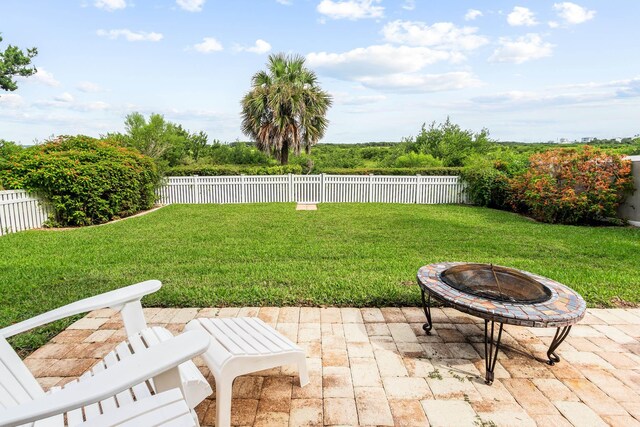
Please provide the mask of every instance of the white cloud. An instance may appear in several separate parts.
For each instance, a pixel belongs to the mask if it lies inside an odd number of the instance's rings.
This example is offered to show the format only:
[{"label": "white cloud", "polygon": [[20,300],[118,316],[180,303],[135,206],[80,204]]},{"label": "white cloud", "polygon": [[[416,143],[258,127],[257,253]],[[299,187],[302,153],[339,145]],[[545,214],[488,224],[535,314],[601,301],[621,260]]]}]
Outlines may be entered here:
[{"label": "white cloud", "polygon": [[346,0],[342,1],[322,0],[317,7],[317,11],[321,14],[333,19],[344,19],[355,20],[367,18],[381,18],[384,14],[384,7],[376,5],[382,1],[380,0]]},{"label": "white cloud", "polygon": [[403,4],[402,8],[406,10],[414,10],[416,5],[415,2],[415,0],[405,0],[404,4]]},{"label": "white cloud", "polygon": [[127,4],[125,0],[97,0],[93,3],[95,7],[109,11],[114,11],[119,9],[123,9],[127,7]]},{"label": "white cloud", "polygon": [[61,94],[54,97],[55,100],[61,102],[69,103],[74,101],[74,97],[69,93],[67,92],[65,92]]},{"label": "white cloud", "polygon": [[553,45],[543,41],[542,37],[537,34],[532,33],[513,39],[503,36],[499,40],[499,46],[488,60],[491,62],[509,62],[519,64],[532,60],[548,57],[552,55]]},{"label": "white cloud", "polygon": [[163,39],[163,35],[161,33],[140,31],[136,32],[126,29],[122,29],[106,30],[100,29],[95,33],[99,36],[114,40],[122,37],[131,42],[136,41],[146,41],[157,42]]},{"label": "white cloud", "polygon": [[383,101],[387,99],[387,97],[383,95],[352,95],[348,93],[333,93],[334,101],[335,99],[336,104],[343,105],[367,105]]},{"label": "white cloud", "polygon": [[425,46],[456,50],[473,50],[489,42],[486,37],[477,35],[477,28],[471,27],[458,27],[452,23],[444,22],[436,23],[430,26],[422,22],[416,22],[396,20],[385,25],[382,32],[386,41],[399,44],[406,44],[412,46]]},{"label": "white cloud", "polygon": [[269,43],[261,39],[258,39],[253,46],[245,47],[247,46],[236,45],[235,48],[236,51],[243,51],[250,52],[258,54],[262,54],[266,53],[270,51],[272,47]]},{"label": "white cloud", "polygon": [[552,28],[557,28],[561,25],[556,21],[549,21],[548,24],[549,27]]},{"label": "white cloud", "polygon": [[560,86],[553,90],[584,90],[582,89],[605,91],[609,91],[613,90],[617,97],[622,98],[626,98],[640,96],[640,76],[634,78],[604,82],[593,82]]},{"label": "white cloud", "polygon": [[[89,103],[75,101],[70,94],[62,94],[62,95],[54,97],[54,100],[41,100],[33,102],[32,107],[43,110],[52,109],[63,109],[71,111],[78,111],[82,112],[95,111],[103,111],[108,110],[112,107],[105,102],[99,101],[87,102]],[[66,95],[70,95],[69,99]]]},{"label": "white cloud", "polygon": [[176,4],[182,9],[186,11],[193,12],[201,12],[204,5],[206,0],[176,0]]},{"label": "white cloud", "polygon": [[202,42],[194,45],[192,48],[201,53],[209,53],[223,50],[222,44],[214,38],[210,37],[205,37]]},{"label": "white cloud", "polygon": [[97,84],[91,82],[85,81],[84,82],[80,82],[76,87],[79,91],[87,93],[91,93],[100,92],[104,89]]},{"label": "white cloud", "polygon": [[491,95],[472,98],[468,108],[474,108],[480,107],[495,110],[512,111],[518,109],[536,109],[554,106],[591,105],[608,105],[628,99],[640,97],[640,77],[614,81],[558,86],[550,87],[537,91],[521,91],[515,90]]},{"label": "white cloud", "polygon": [[559,17],[562,18],[565,24],[578,24],[583,23],[589,20],[593,19],[596,13],[594,10],[589,10],[581,6],[571,2],[563,2],[561,3],[555,3],[553,6]]},{"label": "white cloud", "polygon": [[2,94],[0,97],[0,105],[5,106],[9,109],[17,109],[23,107],[25,103],[24,99],[20,95],[14,94]]},{"label": "white cloud", "polygon": [[100,101],[94,101],[96,102],[92,102],[84,104],[79,105],[79,108],[83,110],[90,111],[99,111],[106,110],[110,108],[110,104]]},{"label": "white cloud", "polygon": [[508,14],[507,19],[508,24],[512,26],[534,26],[538,24],[535,18],[535,14],[528,8],[519,6],[515,6],[512,12]]},{"label": "white cloud", "polygon": [[483,16],[483,14],[480,10],[472,9],[468,9],[464,17],[465,22],[466,21],[472,21],[479,17]]},{"label": "white cloud", "polygon": [[427,92],[435,92],[461,89],[481,86],[481,81],[470,72],[451,72],[440,74],[411,74],[401,73],[382,76],[370,76],[357,79],[364,86],[374,89],[387,90],[395,92],[401,91],[410,93]]},{"label": "white cloud", "polygon": [[292,3],[292,1],[290,0],[276,0],[277,3],[284,5],[291,5]]},{"label": "white cloud", "polygon": [[311,52],[306,57],[308,65],[312,68],[318,69],[333,77],[351,79],[364,76],[383,75],[392,73],[413,72],[419,71],[425,66],[439,62],[446,61],[456,62],[464,59],[463,55],[455,53],[423,47],[395,46],[387,44],[384,45],[375,45],[364,48],[357,48],[343,53]]},{"label": "white cloud", "polygon": [[60,86],[60,81],[56,80],[52,73],[48,72],[43,68],[38,68],[37,72],[33,75],[27,78],[27,82],[31,80],[53,87]]},{"label": "white cloud", "polygon": [[457,89],[478,86],[481,82],[469,72],[453,72],[441,74],[426,74],[422,72],[424,68],[435,63],[444,61],[457,62],[465,57],[459,53],[432,49],[427,47],[396,46],[389,44],[354,49],[343,53],[333,53],[321,52],[308,54],[306,58],[308,65],[325,75],[344,80],[358,82],[364,87],[379,90],[386,90],[398,92],[431,92]]}]

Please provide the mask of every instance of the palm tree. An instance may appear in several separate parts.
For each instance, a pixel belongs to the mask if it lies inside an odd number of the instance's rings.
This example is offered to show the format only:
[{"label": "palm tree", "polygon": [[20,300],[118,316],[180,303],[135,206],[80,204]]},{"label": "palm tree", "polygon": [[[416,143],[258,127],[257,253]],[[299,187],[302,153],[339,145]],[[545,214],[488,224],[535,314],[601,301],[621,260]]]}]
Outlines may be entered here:
[{"label": "palm tree", "polygon": [[242,100],[242,128],[244,133],[255,140],[259,149],[272,155],[284,165],[288,163],[290,150],[298,156],[303,146],[306,153],[324,136],[328,123],[325,116],[332,102],[330,95],[319,87],[315,73],[304,67],[305,59],[299,55],[291,56],[282,53],[269,56],[267,71],[258,71],[252,78],[252,88]]}]

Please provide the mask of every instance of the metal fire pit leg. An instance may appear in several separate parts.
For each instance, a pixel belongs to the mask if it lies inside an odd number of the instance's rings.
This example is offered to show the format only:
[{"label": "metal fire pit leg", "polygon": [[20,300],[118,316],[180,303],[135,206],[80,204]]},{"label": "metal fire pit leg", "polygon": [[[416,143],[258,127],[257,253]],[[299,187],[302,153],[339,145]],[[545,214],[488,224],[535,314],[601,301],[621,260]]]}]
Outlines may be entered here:
[{"label": "metal fire pit leg", "polygon": [[427,322],[421,326],[427,335],[431,335],[431,330],[433,326],[431,317],[430,304],[430,298],[431,300],[430,294],[427,293],[427,298],[425,301],[425,291],[421,288],[422,305],[426,318]]},{"label": "metal fire pit leg", "polygon": [[494,378],[494,370],[497,359],[503,327],[503,323],[499,323],[499,328],[497,338],[497,340],[494,340],[494,328],[495,322],[491,320],[491,328],[488,327],[489,321],[485,319],[485,339],[484,343],[485,351],[485,361],[486,373],[485,384],[492,385]]},{"label": "metal fire pit leg", "polygon": [[560,358],[555,352],[560,345],[567,337],[570,331],[572,326],[566,326],[562,328],[558,327],[554,337],[547,352],[548,361],[546,362],[550,365],[560,362]]}]

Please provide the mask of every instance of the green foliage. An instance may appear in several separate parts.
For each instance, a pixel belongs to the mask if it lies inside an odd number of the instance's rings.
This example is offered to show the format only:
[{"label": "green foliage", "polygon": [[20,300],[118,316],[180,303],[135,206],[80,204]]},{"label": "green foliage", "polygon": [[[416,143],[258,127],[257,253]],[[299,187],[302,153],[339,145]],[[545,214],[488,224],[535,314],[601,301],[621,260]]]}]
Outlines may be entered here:
[{"label": "green foliage", "polygon": [[462,177],[467,184],[467,192],[470,202],[479,206],[503,209],[508,209],[510,206],[508,202],[510,187],[508,177],[504,172],[492,167],[470,167],[462,169]]},{"label": "green foliage", "polygon": [[155,201],[155,189],[159,178],[155,164],[151,159],[131,150],[107,142],[84,136],[63,136],[34,147],[19,152],[13,155],[0,171],[0,178],[9,188],[21,188],[36,192],[42,195],[52,207],[56,214],[52,224],[62,226],[80,226],[104,223],[111,220],[131,215],[152,207]]},{"label": "green foliage", "polygon": [[342,168],[328,168],[317,171],[317,173],[322,173],[340,175],[413,175],[436,176],[453,176],[460,175],[462,168],[452,167],[434,167],[432,168],[356,168],[352,169]]},{"label": "green foliage", "polygon": [[[9,167],[9,160],[11,157],[16,155],[24,149],[22,147],[10,141],[7,141],[0,139],[0,171]],[[0,190],[4,190],[4,186],[2,180],[2,176],[0,173]]]},{"label": "green foliage", "polygon": [[[0,51],[0,89],[7,91],[15,91],[18,87],[15,78],[16,76],[25,77],[31,76],[37,71],[35,67],[31,66],[31,61],[38,53],[36,48],[32,48],[28,49],[24,52],[16,46],[8,45],[4,51]],[[0,43],[3,39],[0,35]]]},{"label": "green foliage", "polygon": [[537,154],[531,157],[529,170],[511,180],[512,206],[515,210],[524,212],[543,222],[571,224],[591,224],[615,218],[618,205],[623,201],[625,193],[632,191],[631,162],[623,159],[618,155],[610,155],[601,150],[586,146],[580,150],[572,149],[559,149]]},{"label": "green foliage", "polygon": [[202,153],[206,150],[208,142],[208,138],[207,134],[202,131],[189,135],[187,139],[186,150],[192,159],[196,162],[198,161]]},{"label": "green foliage", "polygon": [[166,170],[166,176],[216,176],[239,175],[269,175],[298,174],[302,174],[302,168],[298,165],[261,166],[247,166],[225,165],[209,165],[195,164],[191,165],[173,167]]},{"label": "green foliage", "polygon": [[182,128],[182,126],[168,121],[161,114],[151,114],[148,120],[141,113],[135,112],[125,116],[125,133],[110,133],[105,137],[125,147],[135,149],[144,155],[150,157],[156,161],[161,169],[183,163],[188,158],[197,161],[207,147],[208,137],[204,132],[194,133],[193,134]]},{"label": "green foliage", "polygon": [[462,169],[461,175],[467,184],[467,190],[471,203],[481,206],[507,210],[511,210],[510,199],[511,193],[509,179],[525,171],[529,164],[527,155],[517,153],[507,149],[499,148],[485,155],[473,154],[467,160],[467,166]]},{"label": "green foliage", "polygon": [[269,55],[267,70],[257,72],[252,78],[252,89],[242,98],[242,128],[244,133],[256,141],[258,148],[267,153],[272,155],[284,165],[288,163],[290,150],[298,156],[303,149],[308,154],[313,146],[324,136],[328,123],[326,115],[332,101],[331,96],[320,88],[315,73],[304,66],[305,60],[302,56],[281,54]]},{"label": "green foliage", "polygon": [[412,152],[407,153],[407,154],[399,156],[396,160],[394,166],[400,168],[413,168],[436,167],[442,167],[443,163],[441,160],[437,159],[430,154],[418,153]]},{"label": "green foliage", "polygon": [[218,165],[271,165],[273,161],[269,157],[269,156],[255,147],[242,142],[230,144],[222,144],[216,140],[202,152],[202,161],[206,163]]},{"label": "green foliage", "polygon": [[489,133],[487,129],[483,129],[478,133],[468,130],[461,129],[459,125],[452,123],[448,117],[445,122],[438,125],[433,121],[427,129],[424,123],[420,132],[412,144],[412,148],[418,152],[428,154],[442,161],[444,166],[464,166],[466,161],[471,155],[486,153],[490,147]]}]

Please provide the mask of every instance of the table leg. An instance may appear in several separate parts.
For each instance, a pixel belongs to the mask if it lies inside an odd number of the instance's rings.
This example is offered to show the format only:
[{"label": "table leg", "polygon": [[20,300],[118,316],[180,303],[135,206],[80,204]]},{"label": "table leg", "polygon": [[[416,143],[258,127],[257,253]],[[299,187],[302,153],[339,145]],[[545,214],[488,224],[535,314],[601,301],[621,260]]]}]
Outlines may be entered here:
[{"label": "table leg", "polygon": [[430,304],[430,298],[431,300],[430,294],[427,293],[427,297],[425,301],[425,291],[421,288],[422,305],[426,318],[427,322],[423,325],[423,329],[427,335],[431,335],[431,330],[433,326],[431,317]]},{"label": "table leg", "polygon": [[554,337],[547,352],[548,361],[546,362],[550,365],[553,365],[561,360],[555,352],[560,345],[566,338],[571,330],[571,326],[566,326],[562,328],[558,327]]},{"label": "table leg", "polygon": [[485,352],[485,365],[486,371],[485,384],[492,385],[494,378],[494,370],[497,359],[503,327],[503,323],[499,323],[499,327],[496,341],[494,338],[494,330],[495,322],[491,320],[491,328],[488,327],[489,321],[485,319],[485,338],[484,342]]}]

